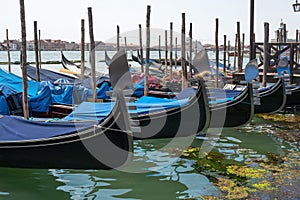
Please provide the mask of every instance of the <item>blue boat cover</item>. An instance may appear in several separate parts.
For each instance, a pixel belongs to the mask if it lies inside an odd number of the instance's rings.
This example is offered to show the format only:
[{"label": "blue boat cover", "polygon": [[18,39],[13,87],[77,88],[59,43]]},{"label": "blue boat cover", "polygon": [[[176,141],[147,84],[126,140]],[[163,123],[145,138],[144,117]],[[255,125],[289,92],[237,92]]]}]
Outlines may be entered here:
[{"label": "blue boat cover", "polygon": [[91,102],[82,102],[75,110],[63,119],[64,121],[83,120],[100,121],[110,114],[115,104],[114,102],[97,103]]},{"label": "blue boat cover", "polygon": [[[22,78],[14,74],[0,68],[0,83],[10,87],[13,88],[19,92],[22,92]],[[39,85],[39,83],[31,80],[28,80],[28,95],[31,96],[35,96],[38,91]]]},{"label": "blue boat cover", "polygon": [[4,115],[8,115],[10,114],[10,110],[9,109],[6,101],[6,97],[2,95],[0,95],[0,114]]},{"label": "blue boat cover", "polygon": [[[28,80],[28,99],[29,107],[30,111],[37,112],[46,112],[48,111],[48,107],[51,103],[52,105],[51,93],[49,93],[49,90],[39,90],[39,86],[40,84],[34,81],[30,80]],[[0,90],[2,93],[3,97],[7,98],[8,96],[12,94],[21,93],[22,91],[22,78],[12,73],[10,73],[0,68]],[[1,107],[0,114],[6,115],[10,113],[6,111],[9,110],[8,106],[6,102],[7,101],[2,100],[0,106]]]},{"label": "blue boat cover", "polygon": [[[44,69],[39,69],[40,75],[40,81],[53,81],[53,82],[57,80],[62,78],[69,81],[70,83],[74,83],[75,79],[75,77],[70,76],[56,72],[50,70]],[[36,80],[36,67],[30,66],[32,65],[27,65],[27,76],[34,80]]]},{"label": "blue boat cover", "polygon": [[140,98],[135,102],[132,104],[136,106],[137,110],[129,110],[130,113],[134,113],[136,112],[139,114],[145,114],[149,113],[154,112],[171,109],[174,108],[184,107],[188,105],[189,103],[189,99],[187,98],[179,100],[173,99],[161,98],[146,96],[144,96]]},{"label": "blue boat cover", "polygon": [[42,122],[26,120],[22,118],[14,116],[2,116],[0,119],[0,141],[7,141],[30,140],[48,138],[58,136],[75,133],[83,130],[93,126],[95,122],[74,123],[68,122]]},{"label": "blue boat cover", "polygon": [[[92,96],[92,90],[82,86],[65,84],[56,84],[52,81],[48,81],[36,82],[32,80],[28,80],[28,98],[29,108],[31,112],[49,112],[49,105],[54,103],[65,104],[81,103],[83,101]],[[11,94],[22,93],[22,78],[16,75],[6,71],[0,68],[0,88],[1,94],[4,98],[0,102],[0,114],[5,115],[9,114],[8,109],[9,111],[6,101],[3,100]],[[98,79],[101,83],[98,85],[101,87],[97,89],[97,97],[101,99],[107,99],[111,97],[106,96],[106,91],[110,91],[110,83],[104,80],[108,79],[104,77]],[[60,82],[64,81],[68,82],[68,80],[63,79],[59,79]],[[86,83],[88,84],[91,80],[89,78]],[[20,103],[22,97],[20,95]]]},{"label": "blue boat cover", "polygon": [[[101,103],[87,102],[83,102],[71,113],[63,119],[64,121],[83,120],[90,120],[94,121],[95,120],[100,121],[106,117],[112,110],[115,104],[114,102]],[[134,105],[138,109],[134,110],[129,110],[129,113],[134,113],[143,114],[160,111],[169,109],[174,108],[183,107],[189,104],[189,100],[187,99],[178,100],[172,99],[165,99],[153,97],[144,96],[135,102],[129,103],[129,105]]]}]

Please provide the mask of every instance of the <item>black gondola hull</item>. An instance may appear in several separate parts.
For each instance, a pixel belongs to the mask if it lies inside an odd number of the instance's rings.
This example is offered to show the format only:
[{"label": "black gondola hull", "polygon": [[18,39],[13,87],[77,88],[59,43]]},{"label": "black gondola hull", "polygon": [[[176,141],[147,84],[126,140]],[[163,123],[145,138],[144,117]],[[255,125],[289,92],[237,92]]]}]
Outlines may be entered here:
[{"label": "black gondola hull", "polygon": [[262,113],[274,113],[279,111],[283,109],[286,103],[286,95],[284,83],[282,78],[280,78],[274,86],[267,90],[262,92],[259,92],[260,101],[260,105],[255,105],[255,114]]},{"label": "black gondola hull", "polygon": [[140,131],[133,131],[134,138],[137,139],[167,138],[182,137],[195,135],[201,132],[207,128],[209,124],[210,118],[209,110],[206,91],[206,86],[202,79],[199,83],[198,89],[194,95],[190,100],[188,105],[184,107],[172,109],[156,113],[152,113],[144,115],[139,115],[131,117],[132,121],[138,124],[138,128],[140,128]]},{"label": "black gondola hull", "polygon": [[212,105],[210,105],[211,118],[211,122],[210,127],[235,127],[243,125],[249,123],[253,117],[254,111],[252,84],[248,84],[248,85],[242,93],[233,100],[225,103],[221,103]]}]

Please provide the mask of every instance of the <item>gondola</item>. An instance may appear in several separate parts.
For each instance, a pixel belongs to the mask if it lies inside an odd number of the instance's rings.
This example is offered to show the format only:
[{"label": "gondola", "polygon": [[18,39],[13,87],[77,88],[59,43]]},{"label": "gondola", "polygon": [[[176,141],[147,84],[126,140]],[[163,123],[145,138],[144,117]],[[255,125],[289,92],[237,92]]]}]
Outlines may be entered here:
[{"label": "gondola", "polygon": [[255,114],[260,113],[273,113],[277,112],[281,110],[285,107],[287,97],[285,89],[284,81],[282,77],[280,77],[277,82],[273,85],[269,87],[265,88],[260,88],[259,91],[258,96],[260,100],[260,105],[255,105]]},{"label": "gondola", "polygon": [[[147,109],[147,113],[143,114],[136,114],[135,112],[131,113],[131,120],[133,124],[139,128],[138,132],[133,130],[134,139],[164,138],[170,138],[188,136],[195,135],[200,133],[208,127],[210,119],[209,109],[207,100],[206,87],[204,81],[200,79],[196,91],[193,96],[189,98],[189,99],[185,105],[169,109],[153,112],[151,112],[151,107],[156,108],[157,104],[150,105],[149,112]],[[138,101],[135,105],[139,109],[139,105]],[[161,106],[163,107],[163,102],[159,101]],[[159,98],[151,97],[154,99],[161,99]]]},{"label": "gondola", "polygon": [[[247,78],[247,86],[242,92],[238,92],[221,89],[211,88],[208,92],[213,94],[215,98],[214,100],[210,101],[209,106],[211,118],[210,123],[210,127],[234,127],[243,125],[249,123],[253,116],[254,112],[253,92],[252,87],[252,81],[255,77],[255,73],[257,69],[257,62],[251,60],[246,67],[250,72]],[[210,68],[208,56],[205,50],[197,55],[194,60],[193,70],[197,73],[206,72],[204,71],[210,72]],[[228,92],[235,93],[234,95],[228,96]]]},{"label": "gondola", "polygon": [[[144,108],[145,113],[139,112],[139,110],[142,106],[140,102],[133,102],[133,107],[137,107],[137,110],[130,110],[130,117],[132,126],[133,135],[135,139],[165,138],[172,138],[177,137],[190,136],[195,135],[206,129],[209,123],[209,114],[207,97],[206,90],[206,86],[203,80],[199,78],[198,83],[199,83],[195,93],[192,97],[185,101],[187,103],[182,106],[176,107],[168,109],[163,109],[163,103],[154,104],[153,100],[156,98],[150,99],[149,108]],[[127,66],[127,58],[123,56],[124,57],[119,57],[119,62],[112,63],[109,68],[111,70],[116,68],[124,74],[128,74],[126,79],[130,81],[130,73],[128,67],[120,69],[120,66]],[[124,76],[119,77],[115,80],[111,78],[112,85],[114,85],[114,82],[119,82]],[[162,109],[153,111],[152,113],[151,108],[157,108],[157,105],[161,105]],[[142,103],[144,107],[146,103]]]},{"label": "gondola", "polygon": [[286,104],[285,106],[288,107],[299,106],[300,104],[300,85],[292,85],[288,87],[285,89],[289,90],[290,94],[287,95]]},{"label": "gondola", "polygon": [[64,55],[62,51],[61,52],[61,62],[64,68],[68,70],[75,71],[80,70],[80,65],[78,65],[68,60]]},{"label": "gondola", "polygon": [[[81,66],[74,63],[68,60],[64,55],[62,51],[61,52],[61,62],[63,67],[66,71],[68,73],[75,74],[73,75],[80,76],[81,72]],[[84,69],[84,77],[86,78],[91,76],[91,69],[85,66]],[[106,74],[96,71],[96,76],[103,76]]]},{"label": "gondola", "polygon": [[99,122],[45,122],[34,121],[26,120],[22,118],[14,116],[1,116],[0,121],[1,130],[0,139],[0,167],[34,168],[85,169],[109,169],[121,167],[129,161],[133,152],[132,136],[129,125],[128,118],[128,114],[125,107],[126,106],[122,94],[122,89],[115,85],[116,102],[110,113]]},{"label": "gondola", "polygon": [[240,126],[246,124],[250,122],[254,114],[253,94],[252,85],[251,83],[248,83],[246,88],[238,95],[233,98],[235,99],[230,100],[220,103],[211,103],[210,106],[210,110],[212,118],[211,121],[210,127],[235,127]]},{"label": "gondola", "polygon": [[[46,69],[42,68],[40,70],[39,68],[40,77],[40,81],[55,81],[59,79],[63,79],[66,80],[71,83],[74,83],[76,78],[73,76],[68,75],[60,73]],[[32,65],[27,64],[26,69],[27,67],[27,76],[33,80],[36,80],[36,67],[30,66]]]}]

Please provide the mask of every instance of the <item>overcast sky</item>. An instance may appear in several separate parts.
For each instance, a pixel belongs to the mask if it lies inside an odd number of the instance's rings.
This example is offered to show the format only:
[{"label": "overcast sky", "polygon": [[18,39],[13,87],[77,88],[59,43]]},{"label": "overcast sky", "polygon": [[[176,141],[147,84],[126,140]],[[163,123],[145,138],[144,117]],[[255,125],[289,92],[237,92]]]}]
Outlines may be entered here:
[{"label": "overcast sky", "polygon": [[[249,32],[250,0],[25,0],[25,7],[27,36],[27,40],[33,39],[33,21],[37,21],[41,34],[42,39],[60,39],[68,41],[80,42],[80,24],[81,19],[86,19],[86,41],[89,42],[88,29],[88,20],[87,8],[92,6],[93,16],[95,41],[107,41],[112,37],[116,35],[116,26],[119,25],[121,33],[138,29],[138,24],[146,25],[146,15],[147,5],[151,5],[151,28],[165,29],[168,30],[171,22],[173,22],[174,31],[180,32],[181,28],[181,13],[185,13],[186,17],[187,34],[189,27],[189,23],[193,22],[193,38],[204,43],[214,43],[215,33],[215,19],[219,17],[219,35],[221,45],[223,41],[223,35],[226,35],[233,42],[238,20],[241,24],[241,33],[245,33],[246,37],[246,43],[249,43]],[[287,24],[288,34],[288,38],[295,38],[296,29],[300,29],[300,13],[294,13],[292,9],[292,5],[296,0],[255,0],[255,30],[257,41],[262,42],[264,33],[264,22],[270,23],[270,38],[274,37],[274,32],[278,27],[281,20]],[[19,0],[1,0],[0,41],[5,39],[5,30],[9,28],[9,35],[10,39],[20,39],[21,37]]]}]

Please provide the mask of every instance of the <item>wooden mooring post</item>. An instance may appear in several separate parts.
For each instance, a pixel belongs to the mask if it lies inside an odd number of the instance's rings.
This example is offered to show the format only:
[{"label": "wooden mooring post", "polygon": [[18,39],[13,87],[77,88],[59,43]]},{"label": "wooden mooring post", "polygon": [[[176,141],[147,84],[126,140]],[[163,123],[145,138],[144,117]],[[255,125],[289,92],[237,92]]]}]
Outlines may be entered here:
[{"label": "wooden mooring post", "polygon": [[143,56],[143,50],[142,35],[142,28],[140,23],[139,26],[139,35],[140,49],[140,53],[141,67],[141,72],[144,73],[144,69]]},{"label": "wooden mooring post", "polygon": [[88,14],[89,26],[90,44],[90,53],[91,71],[92,85],[93,97],[93,101],[95,102],[97,101],[96,86],[95,68],[95,45],[93,29],[93,25],[92,8],[90,7],[88,7]]},{"label": "wooden mooring post", "polygon": [[237,22],[237,49],[238,47],[237,51],[238,50],[237,52],[238,56],[237,54],[238,60],[238,72],[242,72],[242,63],[243,63],[241,55],[241,41],[240,37],[241,39],[240,34],[240,22]]},{"label": "wooden mooring post", "polygon": [[182,74],[182,89],[187,88],[188,84],[187,83],[187,78],[188,80],[187,74],[186,57],[186,53],[185,32],[185,13],[182,13],[182,21],[181,38],[181,54],[182,60],[181,58]]},{"label": "wooden mooring post", "polygon": [[193,76],[192,75],[192,63],[193,65],[192,60],[192,50],[193,52],[192,47],[193,43],[192,32],[192,23],[190,23],[189,38],[189,73],[190,73],[189,77]]},{"label": "wooden mooring post", "polygon": [[215,87],[218,88],[218,81],[219,75],[218,77],[219,73],[218,75],[219,69],[219,47],[218,40],[219,24],[219,20],[217,17],[215,23],[215,27],[216,25],[215,30],[215,39],[216,55],[216,62],[215,77]]},{"label": "wooden mooring post", "polygon": [[26,64],[27,60],[26,43],[26,26],[25,11],[24,0],[20,0],[20,9],[21,27],[21,32],[22,38],[21,47],[21,51],[22,55],[21,58],[22,76],[22,88],[23,88],[22,92],[22,96],[23,114],[25,119],[29,119],[28,98],[28,88],[27,69]]},{"label": "wooden mooring post", "polygon": [[159,35],[159,48],[158,46],[159,50],[158,48],[159,58],[159,63],[161,63],[161,35]]},{"label": "wooden mooring post", "polygon": [[147,6],[146,23],[146,66],[144,80],[144,96],[147,96],[148,94],[148,89],[149,85],[148,81],[149,73],[149,69],[150,61],[149,63],[150,57],[150,22],[151,6],[149,5]]},{"label": "wooden mooring post", "polygon": [[7,48],[8,63],[8,71],[11,72],[11,64],[10,49],[10,43],[9,45],[10,41],[9,43],[8,29],[6,29],[6,34]]},{"label": "wooden mooring post", "polygon": [[264,58],[263,73],[262,86],[265,87],[266,87],[267,79],[267,69],[268,69],[270,64],[269,59],[270,61],[269,56],[269,25],[266,21],[264,24]]},{"label": "wooden mooring post", "polygon": [[41,32],[39,28],[38,33],[39,40],[38,38],[39,42],[39,67],[41,70],[41,61],[42,63],[41,55],[42,57],[41,50]]},{"label": "wooden mooring post", "polygon": [[36,81],[39,82],[40,82],[40,67],[39,60],[40,62],[39,56],[39,52],[38,37],[37,22],[38,21],[34,21],[34,44],[35,54],[36,70]]},{"label": "wooden mooring post", "polygon": [[117,27],[117,51],[121,50],[120,49],[120,40],[119,42],[120,38],[120,29],[118,24]]},{"label": "wooden mooring post", "polygon": [[224,39],[223,52],[223,73],[226,73],[226,67],[227,61],[226,63],[227,56],[226,58],[227,45],[226,47],[227,42],[226,39],[227,41],[226,35],[224,35]]},{"label": "wooden mooring post", "polygon": [[173,78],[173,68],[172,70],[173,66],[173,24],[174,23],[170,22],[170,80],[174,79]]},{"label": "wooden mooring post", "polygon": [[237,43],[238,39],[237,41],[238,38],[236,33],[235,37],[235,41],[234,54],[234,67],[233,68],[235,72],[236,70],[236,63],[237,49]]},{"label": "wooden mooring post", "polygon": [[[165,73],[166,77],[168,73],[168,34],[166,29],[165,31]],[[171,60],[170,61],[171,63]]]},{"label": "wooden mooring post", "polygon": [[177,69],[177,62],[178,54],[177,56],[178,46],[178,40],[176,36],[175,39],[175,69]]},{"label": "wooden mooring post", "polygon": [[83,19],[81,19],[81,67],[80,65],[81,70],[81,74],[80,77],[82,81],[84,79],[85,63],[85,20]]}]

